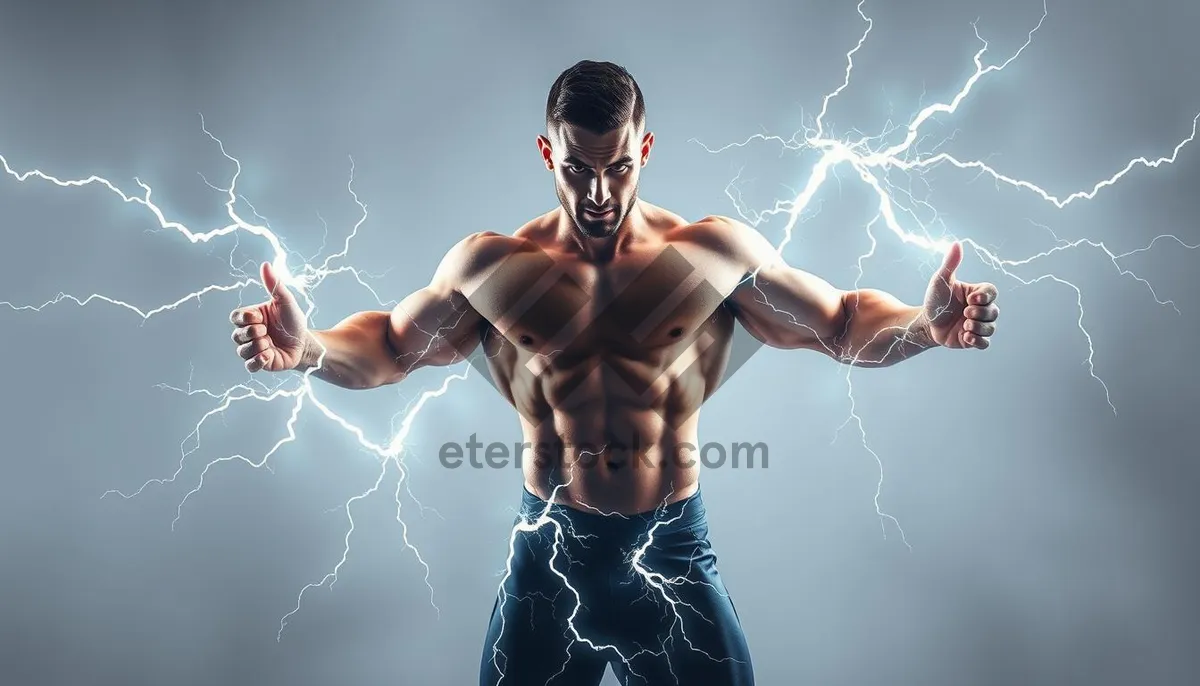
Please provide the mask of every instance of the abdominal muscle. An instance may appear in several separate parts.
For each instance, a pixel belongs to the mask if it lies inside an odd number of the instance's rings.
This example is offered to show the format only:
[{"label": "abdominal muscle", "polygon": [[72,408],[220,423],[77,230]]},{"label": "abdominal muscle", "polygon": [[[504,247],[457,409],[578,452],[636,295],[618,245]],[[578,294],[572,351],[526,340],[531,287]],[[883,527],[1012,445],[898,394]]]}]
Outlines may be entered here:
[{"label": "abdominal muscle", "polygon": [[697,431],[700,409],[710,385],[708,355],[721,355],[722,344],[710,347],[697,363],[670,370],[670,355],[647,354],[635,355],[605,354],[605,364],[594,365],[587,359],[573,359],[527,383],[513,383],[510,399],[519,410],[523,430],[522,465],[526,488],[536,496],[585,511],[626,514],[644,513],[693,495],[698,488],[699,466]]},{"label": "abdominal muscle", "polygon": [[678,427],[672,426],[655,410],[626,408],[604,412],[588,407],[555,412],[553,422],[544,422],[541,429],[523,421],[522,467],[526,489],[538,497],[588,512],[631,514],[646,512],[693,495],[698,488],[699,464],[694,416]]}]

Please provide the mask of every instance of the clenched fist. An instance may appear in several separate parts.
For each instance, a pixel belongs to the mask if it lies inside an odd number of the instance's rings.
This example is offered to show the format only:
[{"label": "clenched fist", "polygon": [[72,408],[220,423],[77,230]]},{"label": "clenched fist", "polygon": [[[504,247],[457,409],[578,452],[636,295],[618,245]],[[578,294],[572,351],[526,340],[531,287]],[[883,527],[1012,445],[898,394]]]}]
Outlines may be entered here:
[{"label": "clenched fist", "polygon": [[263,370],[275,372],[293,369],[299,365],[304,353],[308,336],[305,316],[295,297],[286,286],[281,283],[269,263],[263,263],[261,267],[262,282],[270,295],[270,299],[260,304],[234,310],[230,318],[235,327],[231,338],[237,345],[237,354],[245,360],[245,368],[251,372]]},{"label": "clenched fist", "polygon": [[941,268],[932,278],[926,293],[924,307],[930,323],[930,334],[936,344],[953,349],[985,349],[990,346],[991,338],[995,332],[999,309],[995,302],[997,295],[997,288],[991,283],[965,283],[957,280],[955,273],[963,258],[963,250],[960,243],[956,242],[950,246]]}]

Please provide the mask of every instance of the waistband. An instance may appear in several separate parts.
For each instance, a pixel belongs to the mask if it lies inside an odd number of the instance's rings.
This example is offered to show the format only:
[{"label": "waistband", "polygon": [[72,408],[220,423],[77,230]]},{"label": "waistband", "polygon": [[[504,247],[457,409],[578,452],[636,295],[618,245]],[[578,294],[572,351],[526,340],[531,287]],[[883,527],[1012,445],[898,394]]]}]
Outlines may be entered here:
[{"label": "waistband", "polygon": [[547,510],[548,503],[523,486],[520,516],[528,522],[547,514],[556,520],[569,522],[576,534],[597,534],[618,535],[624,533],[640,534],[646,532],[657,524],[656,535],[690,530],[707,524],[706,511],[699,487],[693,495],[650,511],[636,514],[606,514],[599,511],[591,512],[555,502]]}]

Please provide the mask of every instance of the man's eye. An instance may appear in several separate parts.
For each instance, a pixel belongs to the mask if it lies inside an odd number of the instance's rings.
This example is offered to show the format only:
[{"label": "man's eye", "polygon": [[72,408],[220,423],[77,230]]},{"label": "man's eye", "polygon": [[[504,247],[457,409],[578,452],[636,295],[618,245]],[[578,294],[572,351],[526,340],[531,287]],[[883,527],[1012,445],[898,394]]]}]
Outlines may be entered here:
[{"label": "man's eye", "polygon": [[616,173],[622,174],[629,170],[630,166],[627,164],[620,164],[613,167],[613,168]]},{"label": "man's eye", "polygon": [[577,174],[581,174],[585,172],[585,168],[580,166],[574,165],[568,165],[568,170],[572,173]]}]

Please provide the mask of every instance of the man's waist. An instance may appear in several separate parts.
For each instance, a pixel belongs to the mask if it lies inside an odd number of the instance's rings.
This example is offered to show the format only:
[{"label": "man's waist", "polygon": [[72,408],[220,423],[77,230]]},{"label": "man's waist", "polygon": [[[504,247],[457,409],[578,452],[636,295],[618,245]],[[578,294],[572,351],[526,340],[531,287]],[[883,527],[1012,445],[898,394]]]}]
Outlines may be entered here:
[{"label": "man's waist", "polygon": [[599,536],[619,539],[631,536],[637,538],[649,533],[666,536],[672,533],[690,531],[707,526],[706,511],[698,484],[692,487],[692,493],[679,497],[666,496],[659,505],[646,511],[630,514],[609,511],[584,503],[571,502],[564,488],[551,492],[549,500],[532,493],[526,485],[522,490],[521,518],[528,522],[533,522],[543,517],[548,517],[571,528],[575,536]]}]

